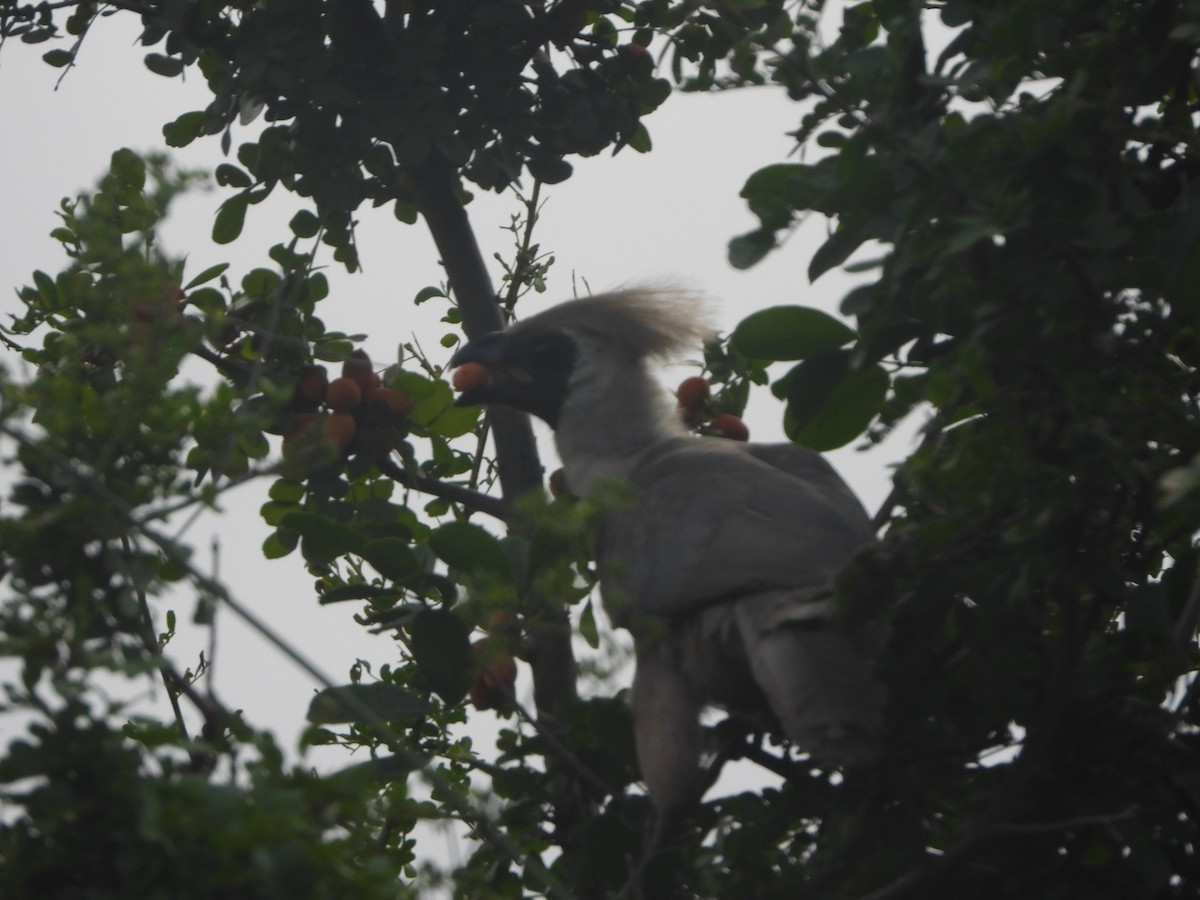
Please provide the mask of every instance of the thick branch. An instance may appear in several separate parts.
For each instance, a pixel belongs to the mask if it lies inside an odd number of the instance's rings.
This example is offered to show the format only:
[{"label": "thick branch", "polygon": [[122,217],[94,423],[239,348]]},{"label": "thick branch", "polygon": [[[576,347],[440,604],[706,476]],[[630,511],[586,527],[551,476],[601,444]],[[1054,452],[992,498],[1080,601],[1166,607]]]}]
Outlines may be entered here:
[{"label": "thick branch", "polygon": [[[467,336],[472,338],[503,329],[504,323],[496,294],[465,209],[456,197],[456,177],[452,166],[442,157],[434,156],[413,173],[412,186],[417,204],[429,227],[449,277]],[[494,407],[488,410],[497,450],[499,476],[504,496],[510,500],[527,492],[541,487],[543,473],[528,416],[506,407]]]},{"label": "thick branch", "polygon": [[[416,203],[430,230],[445,266],[467,335],[472,338],[503,329],[504,321],[499,302],[466,212],[457,195],[457,175],[453,166],[440,155],[434,155],[412,173],[411,184]],[[551,714],[575,694],[575,661],[570,641],[571,631],[564,609],[548,606],[528,625],[529,659],[534,677],[535,698],[540,715]],[[489,409],[489,419],[496,447],[498,470],[503,496],[508,503],[528,492],[541,489],[543,472],[528,416],[514,409],[498,406]]]}]

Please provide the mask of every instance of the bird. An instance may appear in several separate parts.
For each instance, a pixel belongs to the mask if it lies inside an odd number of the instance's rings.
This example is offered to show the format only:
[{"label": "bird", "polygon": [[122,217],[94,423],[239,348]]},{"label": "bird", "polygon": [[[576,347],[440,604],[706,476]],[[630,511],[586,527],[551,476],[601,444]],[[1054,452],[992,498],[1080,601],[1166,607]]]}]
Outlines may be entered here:
[{"label": "bird", "polygon": [[630,701],[638,762],[646,791],[660,819],[681,815],[698,802],[713,778],[704,765],[711,748],[700,718],[706,707],[720,708],[751,732],[774,733],[827,767],[863,767],[878,757],[886,692],[873,671],[870,629],[843,621],[837,610],[833,582],[854,557],[877,541],[870,518],[848,485],[819,453],[793,443],[749,443],[692,434],[653,370],[713,336],[706,304],[686,289],[635,287],[565,301],[460,347],[449,363],[456,368],[472,362],[487,371],[455,400],[462,405],[503,403],[539,417],[551,426],[570,492],[580,497],[597,496],[609,485],[621,485],[628,500],[609,504],[602,517],[596,559],[602,598],[615,623],[633,633],[637,660]]}]

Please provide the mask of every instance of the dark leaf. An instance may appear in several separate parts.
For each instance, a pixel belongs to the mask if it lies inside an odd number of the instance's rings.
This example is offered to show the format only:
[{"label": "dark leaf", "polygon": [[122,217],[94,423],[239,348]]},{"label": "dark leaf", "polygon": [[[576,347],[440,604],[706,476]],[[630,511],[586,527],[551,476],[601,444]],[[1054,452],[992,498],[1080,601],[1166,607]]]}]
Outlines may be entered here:
[{"label": "dark leaf", "polygon": [[747,358],[773,361],[805,359],[815,354],[835,350],[855,339],[856,333],[848,326],[826,313],[810,307],[794,306],[780,306],[766,309],[750,315],[737,326],[731,338],[731,347]]},{"label": "dark leaf", "polygon": [[311,700],[306,719],[314,725],[351,723],[370,724],[377,721],[410,723],[427,714],[429,704],[427,700],[398,685],[384,682],[366,684],[351,684],[322,690]]},{"label": "dark leaf", "polygon": [[428,687],[447,703],[452,705],[460,702],[465,695],[471,680],[474,663],[469,637],[469,629],[458,617],[444,610],[428,609],[416,617],[411,626],[411,648],[414,659]]}]

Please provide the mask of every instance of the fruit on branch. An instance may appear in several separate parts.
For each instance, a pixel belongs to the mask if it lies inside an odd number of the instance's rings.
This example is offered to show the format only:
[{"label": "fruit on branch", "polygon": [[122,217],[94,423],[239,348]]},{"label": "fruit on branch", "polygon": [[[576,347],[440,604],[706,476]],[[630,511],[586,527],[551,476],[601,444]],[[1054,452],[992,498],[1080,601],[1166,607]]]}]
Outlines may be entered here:
[{"label": "fruit on branch", "polygon": [[357,380],[348,376],[342,376],[330,382],[325,393],[325,402],[333,412],[347,413],[359,406],[365,392]]},{"label": "fruit on branch", "polygon": [[468,693],[472,705],[481,710],[503,708],[511,704],[517,672],[516,660],[496,642],[485,637],[472,642],[477,664],[477,668]]},{"label": "fruit on branch", "polygon": [[353,439],[357,430],[357,421],[354,416],[346,412],[335,412],[328,416],[325,422],[325,433],[328,438],[340,451],[344,451]]},{"label": "fruit on branch", "polygon": [[731,413],[726,412],[715,415],[710,424],[711,431],[714,435],[738,441],[749,441],[749,430],[741,418]]},{"label": "fruit on branch", "polygon": [[392,414],[398,417],[405,417],[411,412],[414,404],[412,400],[407,394],[391,388],[380,386],[367,391],[364,396],[364,401],[368,408],[378,403],[384,404]]},{"label": "fruit on branch", "polygon": [[680,409],[688,413],[694,413],[701,410],[711,394],[711,387],[707,379],[701,376],[691,376],[684,379],[679,385],[676,391],[676,396]]},{"label": "fruit on branch", "polygon": [[491,377],[487,368],[479,363],[469,362],[455,368],[452,378],[452,386],[456,391],[463,392],[485,386],[490,382]]},{"label": "fruit on branch", "polygon": [[350,357],[343,362],[342,376],[354,381],[360,389],[364,393],[375,387],[379,387],[379,379],[374,370],[370,359],[366,352],[360,349],[354,351]]}]

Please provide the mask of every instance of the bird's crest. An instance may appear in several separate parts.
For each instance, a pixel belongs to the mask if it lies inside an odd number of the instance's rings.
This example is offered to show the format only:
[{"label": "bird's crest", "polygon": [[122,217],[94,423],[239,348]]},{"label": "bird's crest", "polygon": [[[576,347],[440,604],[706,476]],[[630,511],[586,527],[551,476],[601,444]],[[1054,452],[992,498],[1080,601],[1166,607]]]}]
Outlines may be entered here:
[{"label": "bird's crest", "polygon": [[715,334],[710,307],[700,295],[678,288],[629,288],[567,301],[520,322],[514,329],[543,328],[558,329],[601,341],[635,358],[657,357],[666,359],[688,350],[693,350]]}]

